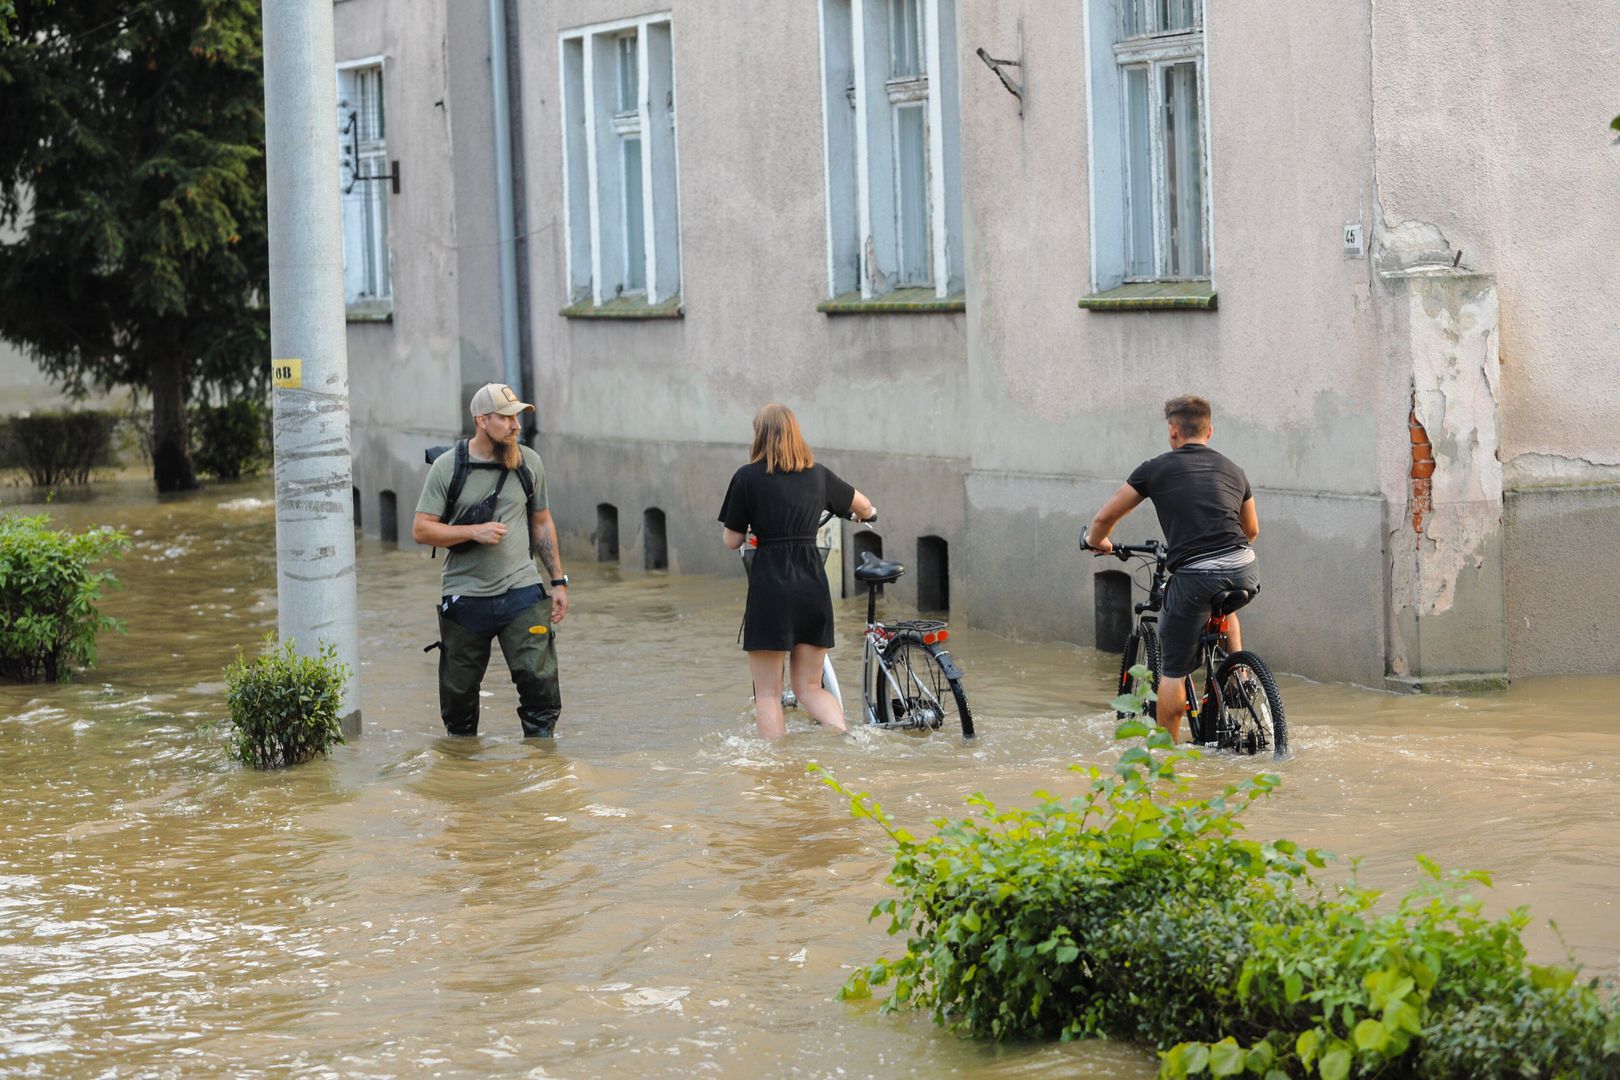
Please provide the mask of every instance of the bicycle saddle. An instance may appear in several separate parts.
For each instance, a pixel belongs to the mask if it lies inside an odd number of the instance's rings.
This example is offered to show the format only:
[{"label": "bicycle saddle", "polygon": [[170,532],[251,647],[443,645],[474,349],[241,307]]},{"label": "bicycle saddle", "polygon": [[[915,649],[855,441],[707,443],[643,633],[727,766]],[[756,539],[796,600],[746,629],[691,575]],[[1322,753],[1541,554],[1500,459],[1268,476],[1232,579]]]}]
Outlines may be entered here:
[{"label": "bicycle saddle", "polygon": [[863,551],[858,565],[853,572],[855,579],[864,584],[874,585],[892,583],[905,573],[905,567],[901,564],[882,560],[869,551]]},{"label": "bicycle saddle", "polygon": [[1211,608],[1213,616],[1222,616],[1236,611],[1250,602],[1258,590],[1236,589],[1217,592],[1211,599]]}]

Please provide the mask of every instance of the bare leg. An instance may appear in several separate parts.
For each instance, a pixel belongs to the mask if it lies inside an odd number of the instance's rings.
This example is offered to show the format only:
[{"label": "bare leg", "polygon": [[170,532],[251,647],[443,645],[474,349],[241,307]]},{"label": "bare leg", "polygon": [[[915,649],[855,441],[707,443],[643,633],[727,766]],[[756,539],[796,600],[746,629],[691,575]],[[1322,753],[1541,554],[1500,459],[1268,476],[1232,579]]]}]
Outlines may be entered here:
[{"label": "bare leg", "polygon": [[1161,677],[1157,693],[1157,722],[1169,732],[1173,742],[1181,742],[1180,730],[1182,717],[1184,713],[1187,699],[1184,678],[1171,679],[1167,677]]},{"label": "bare leg", "polygon": [[805,709],[819,724],[841,733],[848,729],[838,698],[821,686],[826,649],[801,644],[794,647],[791,654],[791,674],[793,689],[801,708]]},{"label": "bare leg", "polygon": [[1228,654],[1241,651],[1242,646],[1241,630],[1238,615],[1234,613],[1227,616],[1227,650]]},{"label": "bare leg", "polygon": [[780,737],[786,732],[781,699],[784,653],[779,651],[751,651],[746,654],[754,688],[757,729],[760,736],[769,739]]}]

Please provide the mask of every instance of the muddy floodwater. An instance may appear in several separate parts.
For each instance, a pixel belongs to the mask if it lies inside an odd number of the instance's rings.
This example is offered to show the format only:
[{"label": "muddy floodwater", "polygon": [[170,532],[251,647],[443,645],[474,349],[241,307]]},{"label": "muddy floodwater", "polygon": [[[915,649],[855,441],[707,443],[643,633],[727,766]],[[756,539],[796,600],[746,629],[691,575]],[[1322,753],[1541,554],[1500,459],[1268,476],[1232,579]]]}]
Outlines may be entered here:
[{"label": "muddy floodwater", "polygon": [[[788,738],[770,745],[754,737],[746,669],[735,641],[745,582],[569,561],[573,610],[559,632],[565,711],[555,744],[522,741],[498,653],[478,739],[446,740],[437,718],[432,615],[440,563],[369,539],[358,554],[365,734],[326,760],[274,775],[240,770],[201,726],[223,714],[224,665],[274,627],[274,513],[263,481],[159,501],[142,483],[118,481],[50,508],[59,524],[116,524],[135,538],[105,609],[128,623],[128,634],[103,637],[99,664],[68,685],[0,686],[0,1074],[24,1076],[1043,1077],[1151,1077],[1151,1055],[1117,1044],[999,1047],[958,1039],[917,1016],[888,1016],[834,997],[851,968],[896,948],[866,914],[884,895],[889,856],[873,826],[856,821],[804,767],[817,760],[876,797],[915,833],[977,791],[1013,803],[1034,789],[1080,790],[1071,763],[1111,761],[1113,659],[1086,648],[1013,642],[957,626],[952,636],[982,737],[828,736],[793,718]],[[1283,677],[1294,756],[1279,765],[1283,790],[1248,817],[1250,831],[1362,856],[1360,881],[1394,890],[1418,882],[1413,853],[1496,874],[1490,909],[1532,905],[1534,957],[1554,961],[1570,949],[1596,975],[1619,975],[1620,677],[1522,681],[1501,696],[1420,699]],[[843,601],[838,667],[847,687],[857,680],[861,603]],[[1262,764],[1225,758],[1198,764],[1200,783],[1238,779]]]}]

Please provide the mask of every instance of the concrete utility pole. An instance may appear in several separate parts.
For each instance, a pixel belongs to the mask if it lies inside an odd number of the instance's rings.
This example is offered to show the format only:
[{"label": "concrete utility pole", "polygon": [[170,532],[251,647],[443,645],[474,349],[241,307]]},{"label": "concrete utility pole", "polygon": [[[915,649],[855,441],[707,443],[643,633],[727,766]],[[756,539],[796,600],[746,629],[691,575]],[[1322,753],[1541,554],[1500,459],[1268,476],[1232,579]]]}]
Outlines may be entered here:
[{"label": "concrete utility pole", "polygon": [[330,642],[352,674],[342,707],[344,734],[357,736],[361,727],[349,413],[332,3],[315,0],[271,0],[263,5],[264,67],[276,507],[279,632],[303,655],[316,655],[322,641]]}]

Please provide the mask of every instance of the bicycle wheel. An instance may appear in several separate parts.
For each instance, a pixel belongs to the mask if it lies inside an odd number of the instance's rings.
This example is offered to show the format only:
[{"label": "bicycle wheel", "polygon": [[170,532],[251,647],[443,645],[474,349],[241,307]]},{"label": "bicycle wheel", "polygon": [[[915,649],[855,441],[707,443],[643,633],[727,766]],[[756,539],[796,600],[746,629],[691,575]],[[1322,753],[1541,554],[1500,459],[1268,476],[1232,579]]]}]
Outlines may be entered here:
[{"label": "bicycle wheel", "polygon": [[[1145,689],[1130,674],[1130,669],[1139,664],[1144,665],[1150,672],[1152,690],[1157,691],[1160,671],[1160,646],[1155,627],[1149,623],[1142,623],[1133,630],[1124,648],[1117,685],[1117,693],[1123,695],[1138,693]],[[1116,710],[1116,719],[1124,719],[1129,714]],[[1150,707],[1144,719],[1154,720]]]},{"label": "bicycle wheel", "polygon": [[1279,758],[1287,753],[1287,725],[1282,699],[1273,676],[1263,661],[1252,652],[1240,651],[1228,656],[1220,666],[1215,679],[1223,699],[1225,721],[1221,737],[1222,746],[1247,755],[1269,751]]},{"label": "bicycle wheel", "polygon": [[926,644],[914,636],[898,636],[888,644],[882,656],[893,678],[893,684],[879,671],[876,688],[878,722],[884,726],[925,731],[959,727],[965,739],[974,737],[974,726],[959,673],[946,653],[938,645]]}]

